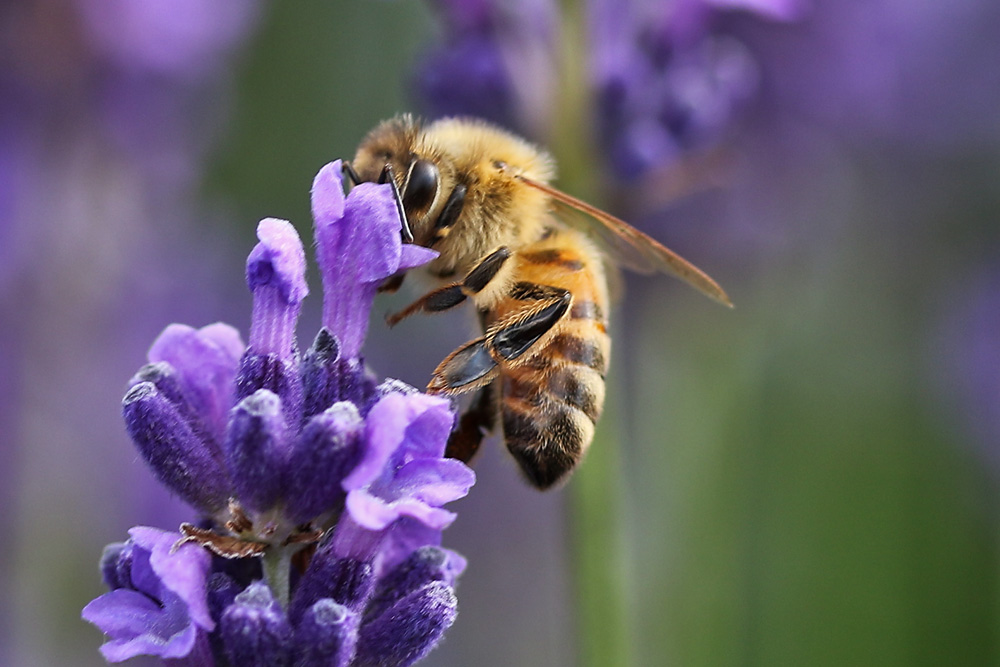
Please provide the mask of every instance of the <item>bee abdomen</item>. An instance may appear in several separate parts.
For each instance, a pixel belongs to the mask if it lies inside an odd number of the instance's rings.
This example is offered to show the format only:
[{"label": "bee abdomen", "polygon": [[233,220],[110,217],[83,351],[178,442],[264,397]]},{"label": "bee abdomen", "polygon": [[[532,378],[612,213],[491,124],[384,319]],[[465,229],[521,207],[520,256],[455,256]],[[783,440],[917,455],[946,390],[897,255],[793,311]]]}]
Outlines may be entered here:
[{"label": "bee abdomen", "polygon": [[565,476],[579,463],[593,439],[595,423],[600,416],[604,401],[604,382],[601,373],[589,366],[556,361],[543,367],[536,363],[504,378],[501,412],[504,436],[508,449],[518,462],[529,481],[540,489],[549,488]]}]

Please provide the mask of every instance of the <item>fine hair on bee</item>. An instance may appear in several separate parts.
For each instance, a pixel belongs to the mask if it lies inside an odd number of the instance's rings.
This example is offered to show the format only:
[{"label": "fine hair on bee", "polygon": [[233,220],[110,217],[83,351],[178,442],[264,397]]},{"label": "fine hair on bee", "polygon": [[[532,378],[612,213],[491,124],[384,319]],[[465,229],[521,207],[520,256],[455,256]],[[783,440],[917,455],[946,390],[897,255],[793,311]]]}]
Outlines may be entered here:
[{"label": "fine hair on bee", "polygon": [[[417,312],[436,313],[471,301],[479,315],[482,334],[457,348],[437,366],[426,390],[449,395],[477,392],[449,439],[447,455],[467,462],[476,454],[485,435],[499,426],[506,445],[531,485],[545,490],[564,480],[586,453],[602,411],[611,341],[608,332],[609,291],[606,263],[674,275],[725,305],[732,306],[724,291],[702,271],[630,225],[551,186],[556,167],[549,154],[520,137],[475,118],[446,118],[425,124],[405,114],[380,123],[362,141],[352,162],[344,165],[351,181],[388,182],[393,186],[401,214],[403,239],[436,250],[440,255],[422,269],[440,285],[388,319],[390,326]],[[397,290],[405,277],[401,274],[386,281],[383,291]]]}]

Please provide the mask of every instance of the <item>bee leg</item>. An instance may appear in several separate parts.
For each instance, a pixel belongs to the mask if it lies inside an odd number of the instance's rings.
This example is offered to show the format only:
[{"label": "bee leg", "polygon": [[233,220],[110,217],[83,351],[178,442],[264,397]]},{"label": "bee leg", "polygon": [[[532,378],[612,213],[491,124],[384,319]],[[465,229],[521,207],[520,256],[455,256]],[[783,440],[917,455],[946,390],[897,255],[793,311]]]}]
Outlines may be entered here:
[{"label": "bee leg", "polygon": [[352,186],[358,185],[361,181],[360,177],[348,161],[342,161],[342,174],[350,180]]},{"label": "bee leg", "polygon": [[381,172],[378,181],[379,184],[383,184],[388,183],[391,188],[401,222],[401,235],[403,243],[413,243],[414,239],[407,219],[405,207],[395,178],[394,171],[390,163],[386,163]]},{"label": "bee leg", "polygon": [[455,350],[438,365],[426,390],[431,393],[461,394],[482,387],[498,376],[502,366],[516,365],[519,359],[523,358],[568,312],[572,298],[570,293],[564,291],[562,295],[527,307],[493,328],[485,335],[466,343]]},{"label": "bee leg", "polygon": [[428,293],[399,312],[388,316],[386,320],[389,326],[393,326],[405,318],[419,311],[430,312],[440,312],[451,308],[461,303],[467,298],[480,292],[491,282],[511,255],[509,248],[502,246],[481,260],[466,276],[461,282],[448,285]]},{"label": "bee leg", "polygon": [[495,382],[481,388],[475,400],[462,415],[456,429],[451,433],[444,456],[468,463],[477,453],[485,436],[494,429],[496,417],[496,407],[494,403],[494,392]]},{"label": "bee leg", "polygon": [[405,279],[405,273],[398,273],[387,278],[381,283],[377,289],[378,293],[394,293],[399,290]]},{"label": "bee leg", "polygon": [[487,336],[482,336],[459,347],[446,357],[435,370],[427,387],[429,393],[459,394],[477,389],[491,382],[499,373],[499,364],[489,352]]},{"label": "bee leg", "polygon": [[[400,192],[394,177],[394,171],[390,163],[386,163],[378,179],[378,184],[390,183],[397,209],[401,222],[401,236],[404,243],[413,243],[414,239],[408,221]],[[349,162],[343,160],[341,169],[343,174],[351,181],[352,187],[359,184],[363,181]]]},{"label": "bee leg", "polygon": [[433,234],[427,246],[432,247],[447,236],[450,232],[452,227],[457,221],[463,210],[467,192],[467,186],[459,183],[452,191],[442,208],[440,213],[433,226]]},{"label": "bee leg", "polygon": [[572,300],[571,292],[559,289],[559,294],[548,299],[540,300],[516,313],[489,331],[486,336],[486,347],[489,352],[499,363],[514,365],[532,349],[569,311]]}]

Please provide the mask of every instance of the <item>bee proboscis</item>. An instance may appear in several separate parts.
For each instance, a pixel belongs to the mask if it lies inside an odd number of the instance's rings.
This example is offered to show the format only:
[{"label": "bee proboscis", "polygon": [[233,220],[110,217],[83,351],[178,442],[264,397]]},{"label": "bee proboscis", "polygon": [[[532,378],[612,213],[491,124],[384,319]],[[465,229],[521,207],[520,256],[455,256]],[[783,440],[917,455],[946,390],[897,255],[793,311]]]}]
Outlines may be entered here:
[{"label": "bee proboscis", "polygon": [[[362,141],[352,164],[345,167],[355,181],[392,180],[404,217],[404,237],[440,253],[425,269],[443,284],[388,319],[391,326],[415,312],[441,312],[470,299],[477,308],[483,333],[450,353],[435,369],[427,391],[448,394],[479,392],[453,432],[448,447],[448,455],[468,462],[499,418],[505,443],[531,484],[545,490],[565,478],[587,452],[603,407],[610,340],[607,329],[609,297],[605,264],[610,246],[632,266],[673,274],[725,305],[732,305],[725,293],[711,278],[684,259],[626,223],[549,185],[555,171],[551,156],[522,138],[475,119],[447,118],[424,125],[405,115],[378,124]],[[402,280],[401,275],[385,288],[396,289]],[[578,221],[589,220],[589,233]]]}]

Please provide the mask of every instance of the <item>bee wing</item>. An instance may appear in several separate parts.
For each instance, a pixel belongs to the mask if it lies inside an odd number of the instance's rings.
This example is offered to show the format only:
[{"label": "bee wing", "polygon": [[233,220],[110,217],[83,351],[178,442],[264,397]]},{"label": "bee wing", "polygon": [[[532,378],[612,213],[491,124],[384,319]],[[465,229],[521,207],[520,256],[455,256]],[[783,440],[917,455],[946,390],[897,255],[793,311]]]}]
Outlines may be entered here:
[{"label": "bee wing", "polygon": [[518,179],[527,185],[543,192],[555,203],[555,213],[559,219],[572,226],[583,229],[596,238],[615,260],[628,268],[646,273],[662,272],[677,277],[700,291],[707,296],[729,307],[733,305],[727,294],[712,278],[692,264],[657,241],[620,219],[553,187],[518,174]]}]

